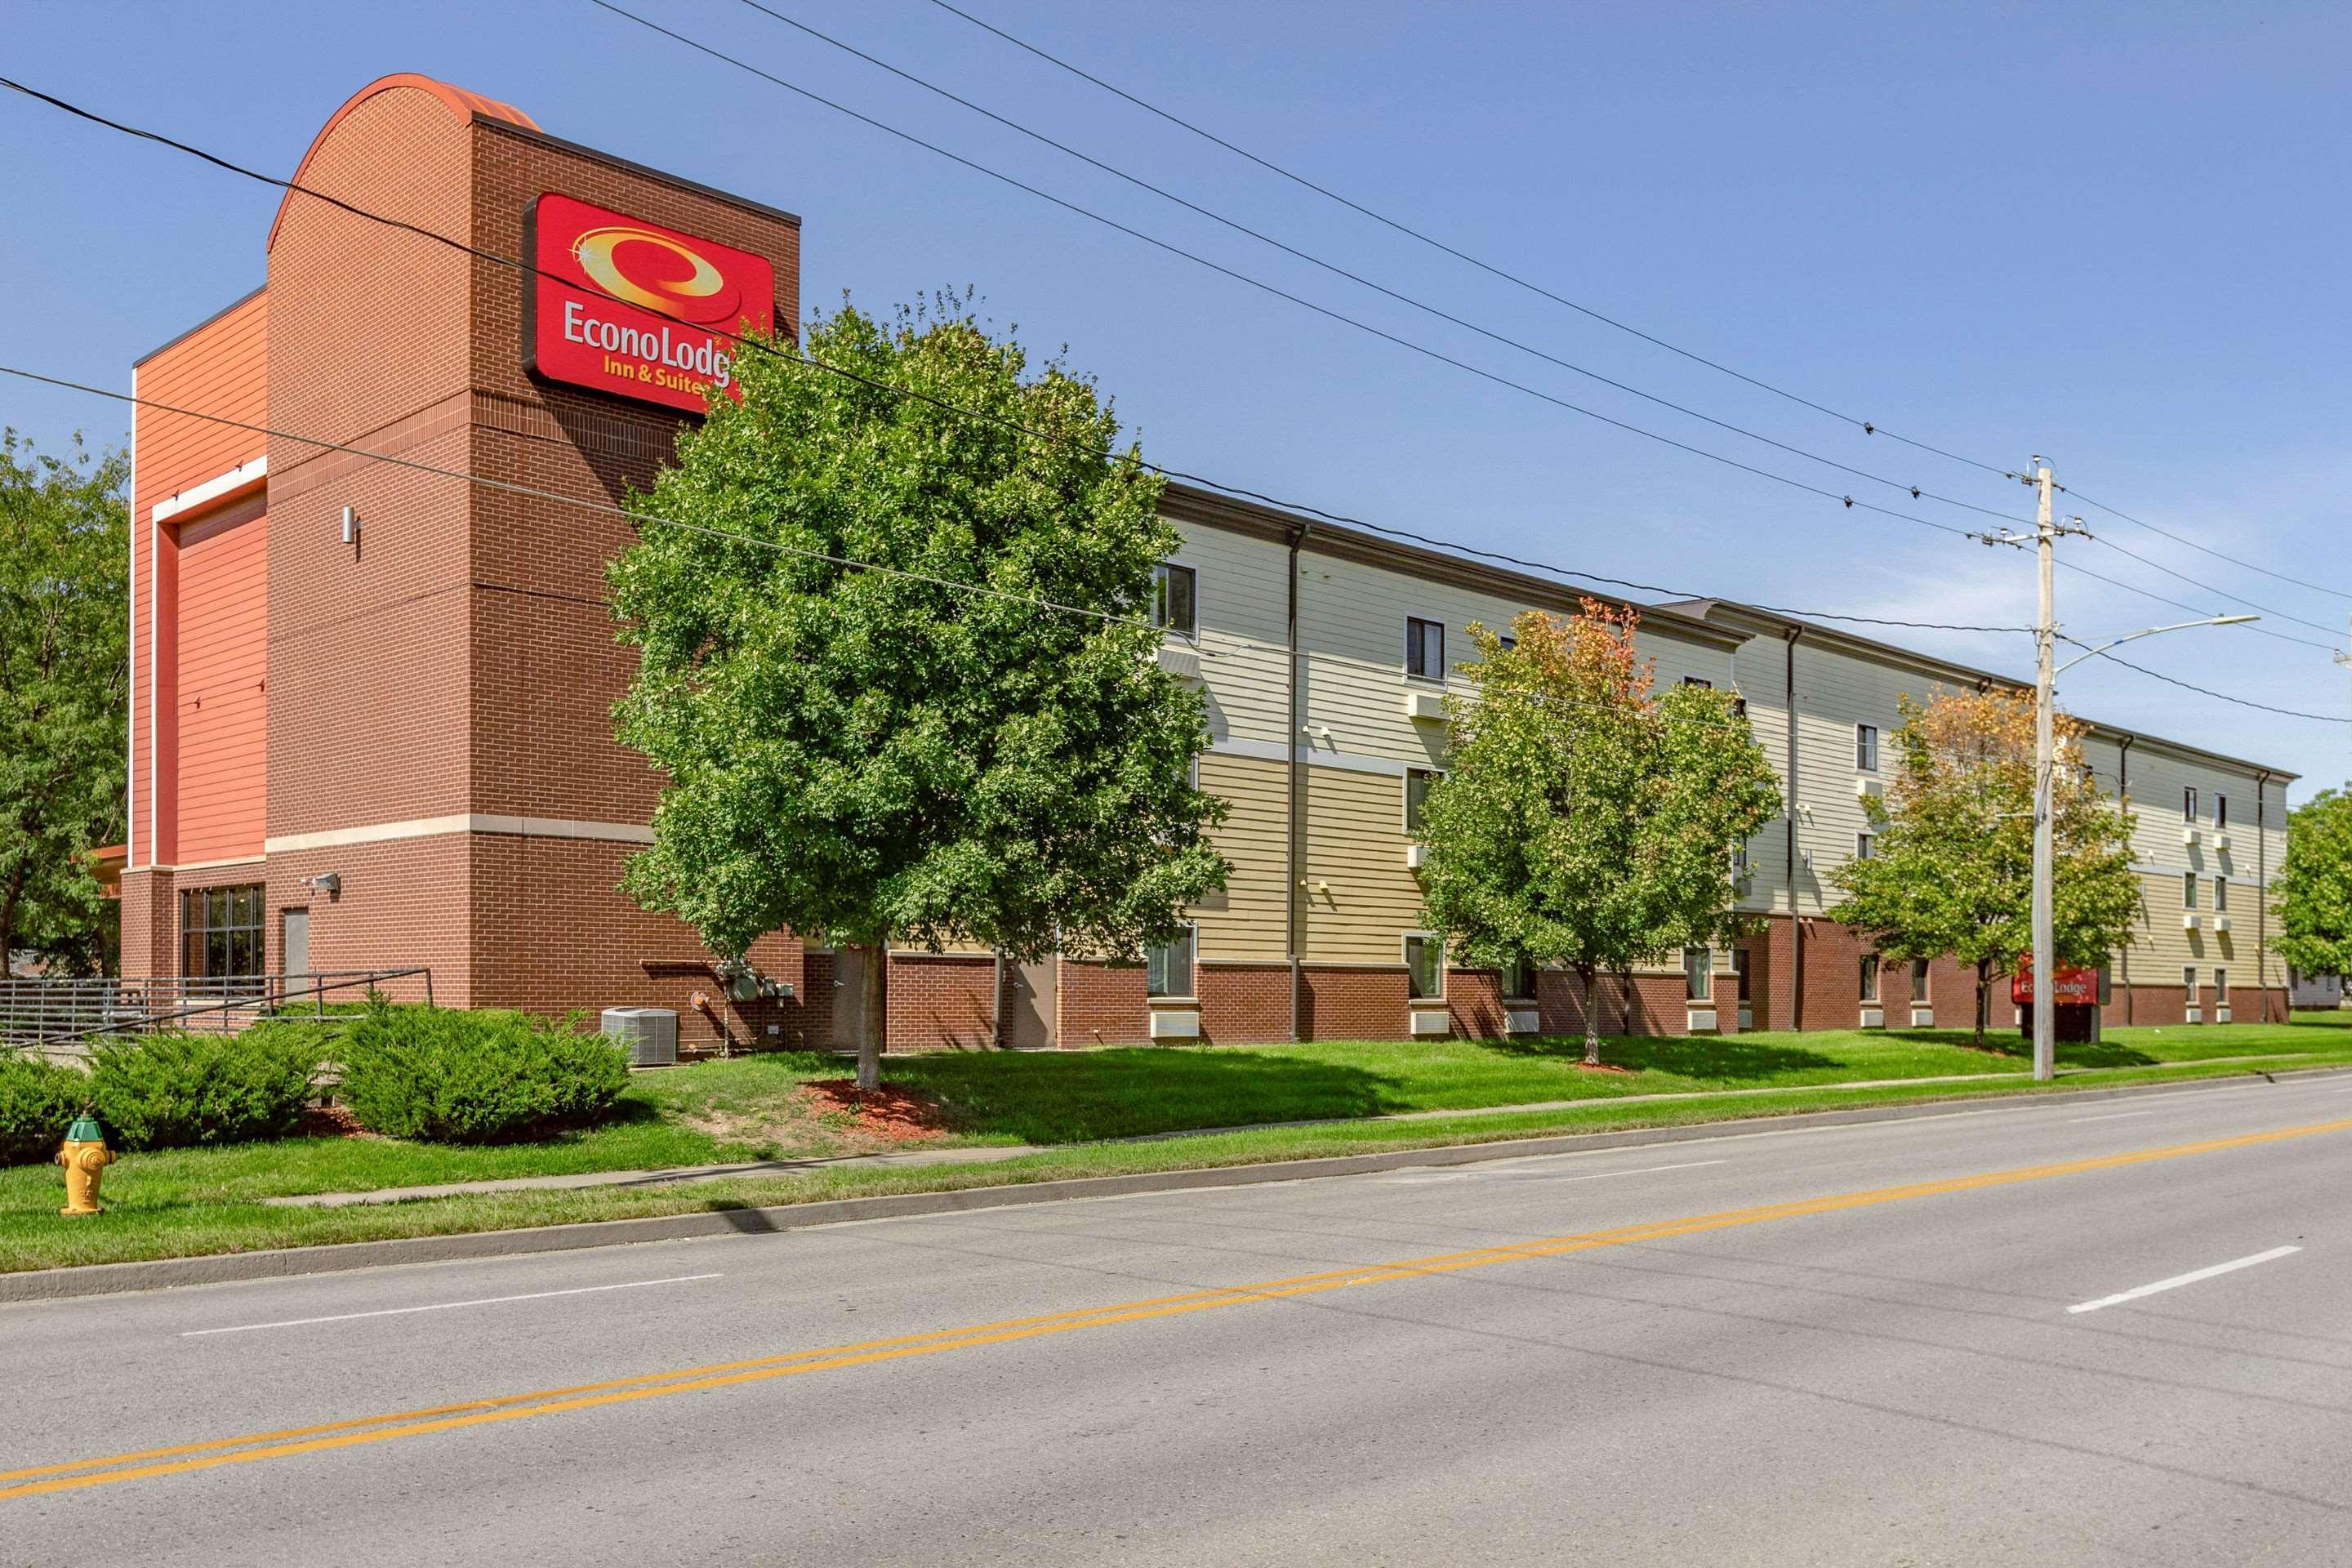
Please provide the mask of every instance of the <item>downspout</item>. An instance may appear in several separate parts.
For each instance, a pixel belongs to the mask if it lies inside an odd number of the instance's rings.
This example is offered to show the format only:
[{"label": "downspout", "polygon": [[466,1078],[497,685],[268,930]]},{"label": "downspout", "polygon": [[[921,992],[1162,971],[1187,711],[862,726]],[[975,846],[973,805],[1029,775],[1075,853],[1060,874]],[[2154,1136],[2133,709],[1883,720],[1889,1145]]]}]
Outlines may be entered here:
[{"label": "downspout", "polygon": [[1803,973],[1803,929],[1799,899],[1798,792],[1798,718],[1795,693],[1795,648],[1805,628],[1797,626],[1785,631],[1785,713],[1787,728],[1787,780],[1786,830],[1787,876],[1791,937],[1790,1016],[1787,1026],[1793,1031],[1802,1028]]},{"label": "downspout", "polygon": [[1289,970],[1289,1040],[1301,1040],[1302,985],[1298,896],[1303,872],[1301,833],[1302,732],[1299,629],[1299,555],[1308,527],[1301,523],[1290,535],[1287,552],[1286,635],[1288,729],[1286,775],[1286,948]]},{"label": "downspout", "polygon": [[2261,997],[2262,1022],[2270,1022],[2266,962],[2267,882],[2266,878],[2266,787],[2273,772],[2267,768],[2258,771],[2257,784],[2257,984]]},{"label": "downspout", "polygon": [[[2128,753],[2137,735],[2126,733],[2119,743],[2119,765],[2118,769],[2119,807],[2127,816],[2129,809],[2128,770]],[[2132,1024],[2134,1014],[2134,1003],[2129,973],[2129,958],[2130,945],[2126,943],[2119,955],[2125,990],[2126,1016],[2126,1027]],[[2129,846],[2127,841],[2126,851],[2129,856]]]}]

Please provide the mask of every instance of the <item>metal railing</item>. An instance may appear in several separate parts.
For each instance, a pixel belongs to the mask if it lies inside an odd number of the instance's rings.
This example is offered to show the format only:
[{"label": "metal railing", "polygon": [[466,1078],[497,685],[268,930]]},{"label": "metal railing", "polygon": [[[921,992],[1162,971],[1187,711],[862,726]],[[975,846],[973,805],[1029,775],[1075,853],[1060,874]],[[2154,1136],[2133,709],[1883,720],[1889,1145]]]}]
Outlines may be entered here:
[{"label": "metal railing", "polygon": [[433,1003],[431,969],[419,966],[393,969],[333,971],[289,974],[77,979],[0,979],[0,1047],[73,1048],[97,1037],[144,1033],[169,1026],[237,1030],[263,1017],[309,1014],[322,1017],[330,997],[364,996],[390,983],[421,977],[425,1004]]}]

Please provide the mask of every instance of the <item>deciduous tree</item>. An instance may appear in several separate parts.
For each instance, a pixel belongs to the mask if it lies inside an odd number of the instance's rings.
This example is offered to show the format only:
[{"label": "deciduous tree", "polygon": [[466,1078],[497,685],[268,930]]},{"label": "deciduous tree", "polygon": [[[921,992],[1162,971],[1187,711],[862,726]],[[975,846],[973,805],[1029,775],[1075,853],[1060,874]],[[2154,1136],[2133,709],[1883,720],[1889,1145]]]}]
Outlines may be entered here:
[{"label": "deciduous tree", "polygon": [[2294,969],[2308,976],[2352,974],[2352,795],[2327,788],[2288,814],[2286,850],[2281,863],[2276,892],[2281,921],[2280,952]]},{"label": "deciduous tree", "polygon": [[[1160,668],[1150,616],[1155,567],[1177,541],[1156,510],[1160,489],[1090,382],[992,337],[955,301],[882,323],[849,307],[808,323],[805,344],[737,358],[738,402],[719,395],[638,507],[656,518],[610,571],[617,616],[642,665],[616,713],[618,734],[665,775],[651,847],[632,860],[625,886],[645,906],[677,912],[724,957],[783,929],[862,951],[866,987],[858,1080],[877,1083],[886,1027],[882,980],[888,946],[982,945],[1026,960],[1057,950],[1129,958],[1174,933],[1182,907],[1223,885],[1226,867],[1204,836],[1224,809],[1192,784],[1192,763],[1208,743],[1204,700]],[[862,379],[813,370],[803,353]]]},{"label": "deciduous tree", "polygon": [[1458,668],[1464,689],[1448,697],[1449,770],[1430,792],[1423,825],[1425,916],[1464,963],[1500,968],[1518,959],[1569,967],[1579,976],[1584,1002],[1586,1064],[1600,1063],[1598,977],[1679,949],[1727,940],[1738,932],[1730,851],[1781,809],[1774,775],[1730,694],[1687,684],[1654,694],[1653,666],[1634,650],[1635,613],[1587,599],[1575,618],[1526,611],[1514,619],[1510,642],[1481,625],[1468,628],[1479,658]]},{"label": "deciduous tree", "polygon": [[[1905,961],[1949,957],[1975,970],[1977,1045],[1982,1046],[1993,979],[2014,972],[2019,955],[2030,950],[2034,754],[2033,699],[2028,691],[1941,692],[1924,705],[1904,698],[1901,728],[1894,738],[1898,766],[1885,795],[1864,797],[1874,831],[1872,855],[1840,865],[1827,879],[1844,897],[1830,914],[1872,942],[1880,958]],[[2056,716],[2059,762],[2053,775],[2053,907],[2056,960],[2066,966],[2095,966],[2131,940],[2143,899],[2128,854],[2130,817],[2104,795],[2079,758],[2088,726],[2063,713]]]},{"label": "deciduous tree", "polygon": [[93,849],[121,838],[124,824],[127,623],[126,459],[117,451],[91,458],[78,445],[68,459],[39,454],[12,430],[0,435],[0,970],[11,952],[30,951],[55,972],[97,973],[112,965],[116,916],[94,874]]}]

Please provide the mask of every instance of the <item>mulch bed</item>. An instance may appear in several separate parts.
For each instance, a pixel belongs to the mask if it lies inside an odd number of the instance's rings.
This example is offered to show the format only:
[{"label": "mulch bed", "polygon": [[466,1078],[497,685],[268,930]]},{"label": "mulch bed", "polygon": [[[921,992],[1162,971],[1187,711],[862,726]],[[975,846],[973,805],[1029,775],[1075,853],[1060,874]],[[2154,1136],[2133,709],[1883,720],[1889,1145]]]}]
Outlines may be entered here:
[{"label": "mulch bed", "polygon": [[1580,1070],[1590,1072],[1631,1075],[1634,1070],[1626,1067],[1604,1062],[1596,1064],[1579,1061],[1577,1065]]},{"label": "mulch bed", "polygon": [[795,1094],[809,1114],[847,1113],[855,1132],[896,1144],[934,1142],[951,1136],[956,1129],[943,1104],[932,1096],[887,1085],[875,1090],[860,1089],[852,1079],[813,1080],[800,1086]]},{"label": "mulch bed", "polygon": [[299,1136],[319,1138],[378,1138],[382,1136],[364,1129],[347,1107],[338,1104],[313,1104],[305,1107],[297,1128]]}]

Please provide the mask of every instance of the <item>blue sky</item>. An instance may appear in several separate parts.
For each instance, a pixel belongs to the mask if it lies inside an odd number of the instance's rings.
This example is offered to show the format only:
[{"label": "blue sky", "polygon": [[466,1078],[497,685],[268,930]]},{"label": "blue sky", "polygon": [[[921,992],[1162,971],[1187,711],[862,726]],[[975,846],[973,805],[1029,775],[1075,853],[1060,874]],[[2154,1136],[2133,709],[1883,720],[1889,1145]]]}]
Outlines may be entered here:
[{"label": "blue sky", "polygon": [[[1230,4],[961,0],[965,8],[1310,177],[1596,310],[1889,429],[2004,466],[2043,451],[2083,493],[2296,581],[2261,576],[2081,505],[2097,535],[2193,579],[2188,583],[2077,540],[2065,558],[2210,612],[2265,605],[2265,630],[2343,644],[2352,320],[2343,293],[2352,12],[2336,6]],[[1596,572],[1782,605],[1936,621],[2023,625],[2033,609],[2030,558],[1816,499],[1618,431],[1340,326],[950,164],[574,0],[497,5],[33,5],[9,0],[3,69],[47,89],[284,174],[350,91],[391,70],[417,70],[520,105],[552,132],[792,209],[806,218],[803,300],[882,307],[943,287],[976,286],[992,320],[1099,376],[1156,460],[1317,506]],[[1544,352],[1845,464],[2024,517],[2032,498],[2018,485],[1860,432],[1657,350],[1378,227],[1074,79],[921,0],[769,0],[776,8],[1222,213]],[[0,359],[126,388],[131,360],[257,284],[275,193],[5,95],[0,152],[13,176],[0,267],[16,307],[0,325]],[[1828,489],[1965,528],[1988,519],[1878,487],[1656,407],[1334,279],[973,116],[729,0],[623,0],[772,72],[1277,286],[1589,408]],[[2268,716],[2093,664],[2063,683],[2074,710],[2299,771],[2295,798],[2346,777],[2352,726]],[[2352,687],[2327,652],[2242,628],[2178,633],[2126,654],[2179,679],[2287,708],[2352,716]],[[125,437],[120,407],[9,384],[0,416],[46,444]],[[2060,612],[2071,634],[2094,641],[2189,613],[2063,573]],[[1888,634],[1967,662],[2026,673],[2032,646],[2017,635]]]}]

